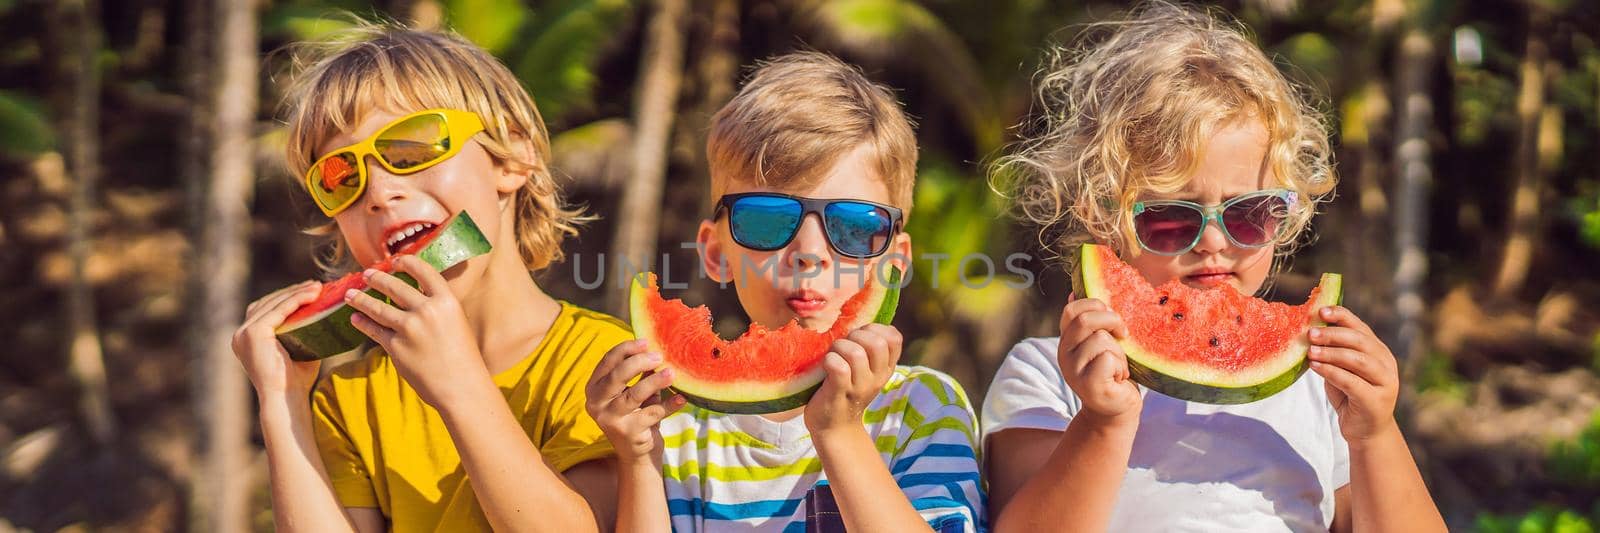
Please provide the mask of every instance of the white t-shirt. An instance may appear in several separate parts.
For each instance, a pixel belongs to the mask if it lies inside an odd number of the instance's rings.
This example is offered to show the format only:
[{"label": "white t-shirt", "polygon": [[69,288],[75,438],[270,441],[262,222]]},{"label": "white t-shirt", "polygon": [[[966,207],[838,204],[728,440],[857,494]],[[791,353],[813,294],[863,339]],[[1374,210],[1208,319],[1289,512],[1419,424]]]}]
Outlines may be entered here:
[{"label": "white t-shirt", "polygon": [[[1248,404],[1223,406],[1187,402],[1146,390],[1140,422],[1109,526],[1109,531],[1326,531],[1333,520],[1335,490],[1349,484],[1349,450],[1338,428],[1337,414],[1327,398],[1322,377],[1308,370],[1296,383],[1272,397]],[[1065,383],[1057,361],[1058,338],[1028,338],[1016,345],[998,370],[982,408],[983,442],[997,432],[1018,427],[1063,432],[1083,404]]]}]

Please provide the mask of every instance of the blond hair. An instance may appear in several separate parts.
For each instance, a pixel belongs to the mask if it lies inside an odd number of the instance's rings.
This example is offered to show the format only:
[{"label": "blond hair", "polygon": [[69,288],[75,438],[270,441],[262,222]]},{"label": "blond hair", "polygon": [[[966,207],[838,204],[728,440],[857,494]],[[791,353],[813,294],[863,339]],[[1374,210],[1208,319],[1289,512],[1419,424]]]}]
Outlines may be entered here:
[{"label": "blond hair", "polygon": [[[504,65],[480,47],[453,33],[413,29],[395,22],[358,22],[355,27],[340,32],[328,41],[297,43],[290,51],[299,74],[285,97],[288,110],[287,160],[293,176],[301,176],[320,154],[316,151],[331,138],[356,126],[365,114],[378,110],[409,112],[435,108],[459,109],[476,113],[484,122],[485,132],[474,137],[498,165],[530,173],[527,181],[515,194],[514,232],[521,257],[530,270],[537,271],[562,258],[561,242],[588,219],[580,209],[566,208],[547,163],[551,157],[548,131],[531,97]],[[306,231],[324,238],[328,252],[317,256],[318,265],[332,274],[349,268],[348,252],[332,221]],[[521,141],[532,145],[531,159],[514,148]]]},{"label": "blond hair", "polygon": [[889,190],[889,204],[910,212],[918,153],[913,127],[890,90],[867,79],[859,70],[828,54],[807,51],[787,54],[761,63],[737,95],[713,116],[706,144],[711,177],[711,201],[717,200],[734,180],[782,189],[806,188],[820,182],[839,158],[863,146],[869,147],[879,177]]},{"label": "blond hair", "polygon": [[1040,226],[1040,242],[1070,262],[1072,245],[1092,241],[1112,245],[1122,254],[1138,254],[1130,208],[1144,193],[1176,193],[1190,181],[1209,137],[1219,128],[1239,119],[1258,120],[1268,133],[1267,165],[1274,179],[1299,195],[1273,248],[1280,257],[1293,252],[1317,208],[1335,184],[1325,122],[1310,98],[1291,83],[1250,39],[1243,28],[1223,15],[1203,12],[1163,2],[1150,2],[1137,7],[1126,20],[1091,24],[1072,46],[1054,48],[1037,84],[1041,111],[1035,124],[1042,132],[999,161],[994,176],[998,187],[1011,197],[1020,217]]}]

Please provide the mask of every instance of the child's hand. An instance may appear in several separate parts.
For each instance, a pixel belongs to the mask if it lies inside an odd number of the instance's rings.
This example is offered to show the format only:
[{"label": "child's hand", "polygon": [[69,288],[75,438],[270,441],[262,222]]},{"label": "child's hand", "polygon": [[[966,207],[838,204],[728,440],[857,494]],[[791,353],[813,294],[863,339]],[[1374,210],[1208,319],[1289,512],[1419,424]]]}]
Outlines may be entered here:
[{"label": "child's hand", "polygon": [[820,388],[806,405],[804,413],[805,423],[814,436],[835,429],[852,427],[861,428],[864,410],[876,397],[894,371],[901,353],[903,339],[899,331],[891,325],[869,324],[851,332],[848,336],[835,341],[822,364],[827,374]]},{"label": "child's hand", "polygon": [[389,297],[395,305],[389,305],[361,291],[352,289],[345,296],[347,302],[358,312],[352,315],[352,324],[383,347],[392,359],[401,377],[415,389],[423,400],[437,408],[451,400],[461,387],[483,382],[488,372],[461,306],[440,273],[429,264],[412,255],[403,255],[394,262],[398,272],[407,272],[418,281],[419,287],[415,289],[394,275],[370,269],[363,272],[369,285]]},{"label": "child's hand", "polygon": [[1070,297],[1060,319],[1061,335],[1057,358],[1065,381],[1083,403],[1084,409],[1106,417],[1131,417],[1136,421],[1142,407],[1142,393],[1130,375],[1125,355],[1116,339],[1128,336],[1127,328],[1118,315],[1100,300]]},{"label": "child's hand", "polygon": [[288,352],[276,338],[275,331],[296,309],[316,299],[322,286],[318,281],[309,280],[302,283],[283,288],[264,296],[248,305],[242,325],[233,335],[231,345],[233,351],[242,364],[258,395],[290,393],[303,398],[315,384],[320,361],[301,362],[290,359]]},{"label": "child's hand", "polygon": [[1390,350],[1375,334],[1372,329],[1346,308],[1337,306],[1319,309],[1320,316],[1330,326],[1310,328],[1310,356],[1312,370],[1325,377],[1328,397],[1338,413],[1341,433],[1347,441],[1365,440],[1399,429],[1393,416],[1399,387],[1398,363]]},{"label": "child's hand", "polygon": [[[661,355],[654,353],[646,353],[647,343],[641,339],[622,343],[610,350],[597,365],[586,387],[586,410],[595,420],[615,449],[620,462],[625,464],[653,460],[662,448],[659,423],[684,405],[686,399],[680,394],[675,394],[664,403],[658,394],[672,383],[673,372],[670,368],[657,372],[649,372],[662,362]],[[646,373],[631,388],[627,383]]]}]

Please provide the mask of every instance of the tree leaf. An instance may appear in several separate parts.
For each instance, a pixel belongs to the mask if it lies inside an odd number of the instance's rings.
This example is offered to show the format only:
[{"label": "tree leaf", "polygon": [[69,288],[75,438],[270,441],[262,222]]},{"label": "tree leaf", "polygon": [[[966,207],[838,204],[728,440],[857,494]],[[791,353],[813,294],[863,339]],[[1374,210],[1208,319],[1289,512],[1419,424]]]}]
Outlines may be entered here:
[{"label": "tree leaf", "polygon": [[603,49],[615,37],[631,10],[631,3],[619,0],[577,0],[539,13],[534,23],[523,30],[524,37],[506,59],[516,76],[526,84],[547,122],[558,122],[568,109],[588,105],[597,78],[594,69]]},{"label": "tree leaf", "polygon": [[906,63],[912,71],[920,74],[941,99],[956,110],[975,141],[979,153],[989,153],[1001,145],[1004,133],[996,98],[985,81],[974,55],[963,39],[923,6],[905,0],[834,0],[819,3],[810,13],[810,21],[838,48],[880,64]]},{"label": "tree leaf", "polygon": [[261,21],[261,34],[271,36],[284,36],[287,40],[298,41],[321,41],[336,33],[351,27],[355,24],[356,18],[345,13],[328,8],[299,5],[278,5],[263,14]]},{"label": "tree leaf", "polygon": [[16,92],[0,90],[0,151],[9,155],[30,156],[52,150],[56,144],[55,133],[42,104],[29,97]]},{"label": "tree leaf", "polygon": [[466,38],[498,56],[502,56],[514,42],[525,21],[531,17],[530,9],[518,0],[445,0],[444,4],[447,21],[452,29]]}]

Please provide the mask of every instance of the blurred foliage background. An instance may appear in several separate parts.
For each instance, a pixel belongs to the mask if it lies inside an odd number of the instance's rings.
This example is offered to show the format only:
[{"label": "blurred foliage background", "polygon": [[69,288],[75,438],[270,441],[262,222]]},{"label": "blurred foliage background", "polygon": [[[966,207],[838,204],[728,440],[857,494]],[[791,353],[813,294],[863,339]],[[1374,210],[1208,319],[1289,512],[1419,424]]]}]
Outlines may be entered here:
[{"label": "blurred foliage background", "polygon": [[[354,14],[453,29],[499,56],[532,92],[554,135],[554,165],[570,198],[603,217],[566,245],[569,259],[538,275],[542,286],[560,298],[621,314],[614,290],[580,288],[598,274],[600,253],[664,257],[675,273],[692,271],[692,250],[681,249],[706,211],[705,125],[754,61],[802,47],[835,53],[896,90],[917,123],[922,152],[911,231],[918,254],[1029,254],[1036,283],[1014,290],[1003,276],[983,288],[958,284],[961,274],[983,277],[984,263],[922,260],[896,325],[911,339],[906,358],[956,375],[977,404],[1009,346],[1024,336],[1051,335],[1070,284],[1030,229],[1015,224],[987,180],[987,164],[1032,128],[1030,82],[1048,44],[1071,39],[1085,22],[1115,15],[1123,5],[1095,1],[820,0],[386,0],[0,0],[0,444],[0,530],[270,530],[265,468],[244,379],[225,342],[246,301],[316,273],[303,229],[321,217],[296,192],[282,164],[281,96],[290,74],[282,46],[340,31]],[[1285,300],[1299,298],[1320,271],[1342,271],[1353,283],[1346,302],[1381,331],[1406,368],[1399,417],[1436,499],[1454,529],[1492,531],[1593,531],[1600,523],[1600,310],[1600,183],[1600,5],[1586,0],[1247,0],[1221,2],[1294,79],[1318,94],[1333,126],[1341,181],[1335,202],[1316,222],[1316,235],[1274,285]],[[682,295],[692,303],[709,303],[732,332],[743,327],[731,292],[702,281]]]}]

